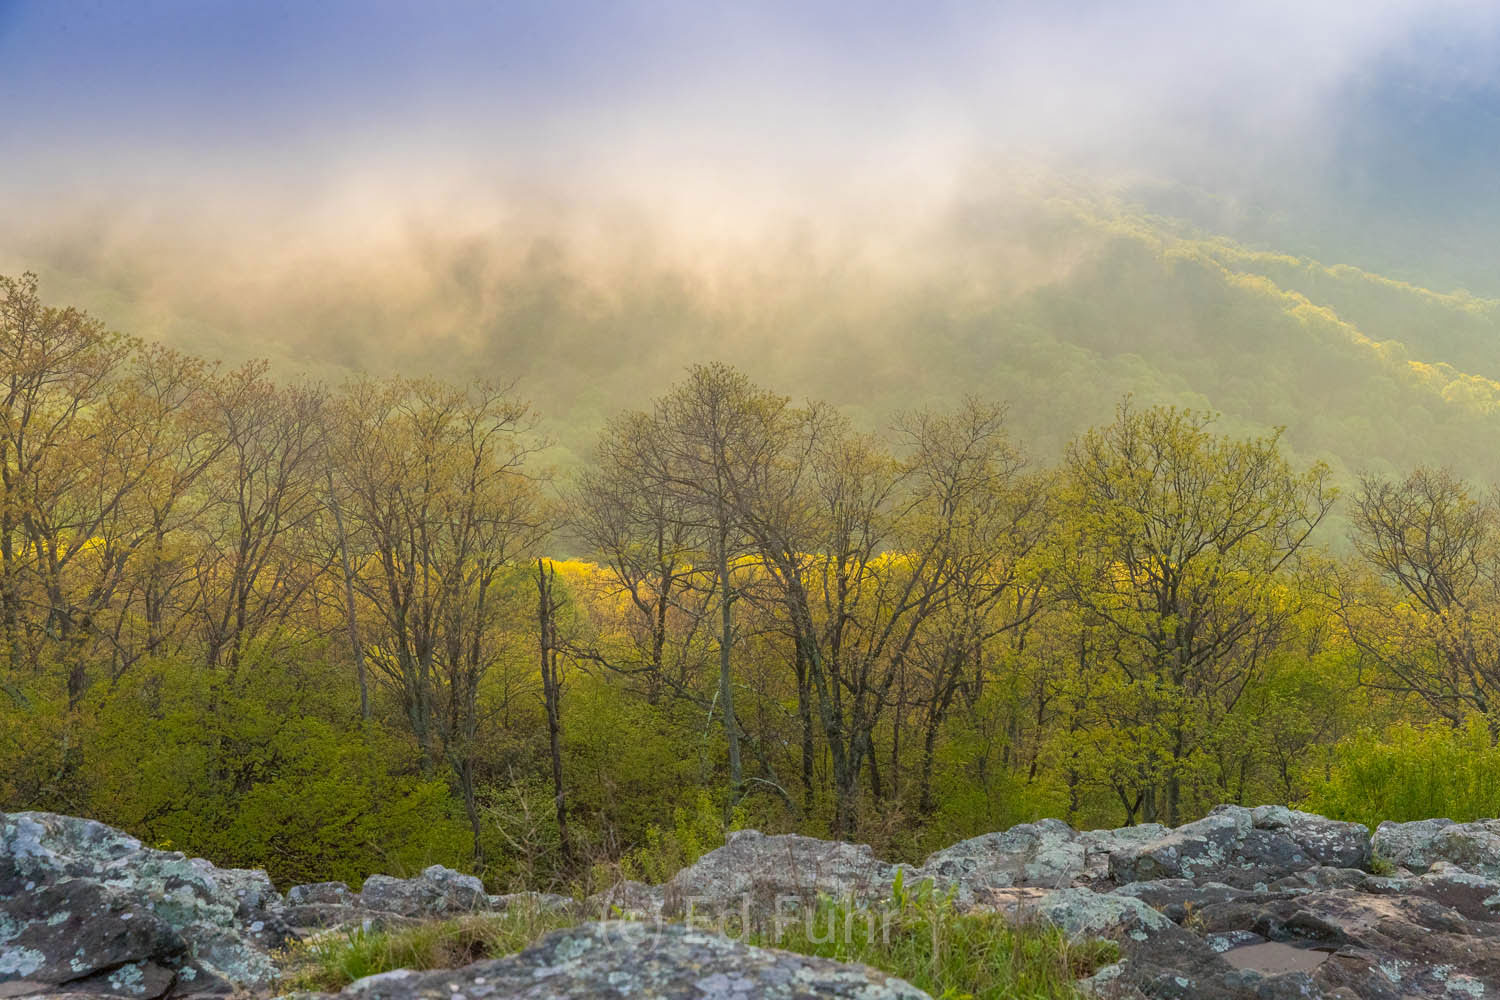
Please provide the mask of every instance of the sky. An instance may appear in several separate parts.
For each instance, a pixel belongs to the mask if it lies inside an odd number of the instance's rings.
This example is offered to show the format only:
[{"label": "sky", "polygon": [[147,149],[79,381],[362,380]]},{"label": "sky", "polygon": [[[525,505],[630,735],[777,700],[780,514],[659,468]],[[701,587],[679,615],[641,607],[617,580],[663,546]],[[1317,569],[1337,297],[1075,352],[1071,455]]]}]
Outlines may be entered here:
[{"label": "sky", "polygon": [[[1321,213],[1340,250],[1366,242],[1397,264],[1414,225],[1431,241],[1443,226],[1500,228],[1500,195],[1491,164],[1500,147],[1500,4],[1428,0],[1233,3],[1125,2],[992,3],[783,0],[738,3],[319,0],[0,0],[0,98],[7,110],[0,187],[12,221],[0,263],[8,267],[41,242],[84,231],[113,248],[198,258],[210,242],[292,254],[364,249],[419,219],[434,227],[503,226],[531,216],[634,220],[689,244],[795,225],[879,231],[951,203],[1006,162],[1184,187],[1232,209],[1221,221],[1230,229],[1246,212],[1293,221]],[[1317,241],[1303,232],[1249,225],[1250,235]]]}]

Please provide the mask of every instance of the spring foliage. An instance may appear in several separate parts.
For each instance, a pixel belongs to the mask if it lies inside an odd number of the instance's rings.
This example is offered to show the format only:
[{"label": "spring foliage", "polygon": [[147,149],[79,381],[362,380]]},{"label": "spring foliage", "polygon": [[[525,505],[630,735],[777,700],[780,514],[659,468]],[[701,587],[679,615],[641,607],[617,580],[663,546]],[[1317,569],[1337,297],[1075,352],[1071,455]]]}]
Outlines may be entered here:
[{"label": "spring foliage", "polygon": [[260,364],[231,370],[117,336],[80,311],[46,305],[29,277],[2,282],[0,362],[0,808],[81,812],[224,865],[265,866],[281,884],[447,865],[481,871],[495,888],[587,889],[621,875],[660,881],[743,827],[864,839],[889,858],[914,859],[955,840],[1049,814],[1082,826],[1192,819],[1221,801],[1302,803],[1361,820],[1493,815],[1500,516],[1494,502],[1453,473],[1427,469],[1348,482],[1341,500],[1329,469],[1289,457],[1280,437],[1227,434],[1213,415],[1131,401],[1055,455],[1028,454],[999,404],[974,398],[901,414],[885,433],[868,433],[827,403],[795,403],[723,365],[696,366],[654,400],[607,420],[591,465],[556,480],[540,462],[546,427],[503,385],[360,377],[339,388],[276,382]]}]

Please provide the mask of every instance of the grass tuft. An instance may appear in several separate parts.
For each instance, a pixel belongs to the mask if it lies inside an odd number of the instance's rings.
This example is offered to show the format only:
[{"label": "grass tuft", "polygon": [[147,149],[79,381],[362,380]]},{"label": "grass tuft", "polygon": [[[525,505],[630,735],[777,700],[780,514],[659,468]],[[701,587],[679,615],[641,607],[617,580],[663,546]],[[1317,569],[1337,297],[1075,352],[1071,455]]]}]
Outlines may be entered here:
[{"label": "grass tuft", "polygon": [[897,976],[943,1000],[1073,1000],[1082,996],[1076,981],[1119,959],[1117,944],[1098,940],[1072,941],[1059,929],[1041,922],[1014,923],[999,913],[957,912],[952,894],[938,894],[929,881],[908,892],[897,879],[889,905],[871,908],[854,902],[822,899],[812,910],[776,933],[758,936],[752,943],[845,962],[858,962]]},{"label": "grass tuft", "polygon": [[577,924],[578,919],[570,914],[520,908],[497,914],[470,915],[421,923],[406,928],[384,931],[353,928],[316,936],[291,949],[285,960],[283,986],[291,990],[335,991],[360,978],[397,969],[428,970],[459,967],[479,960],[514,954],[548,932]]}]

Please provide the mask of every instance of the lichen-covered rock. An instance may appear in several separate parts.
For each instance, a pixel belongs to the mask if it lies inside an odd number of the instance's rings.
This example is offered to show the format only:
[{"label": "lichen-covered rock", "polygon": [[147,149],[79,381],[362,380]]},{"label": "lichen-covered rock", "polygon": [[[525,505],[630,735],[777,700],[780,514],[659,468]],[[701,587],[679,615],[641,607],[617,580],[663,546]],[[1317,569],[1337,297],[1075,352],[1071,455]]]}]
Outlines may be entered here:
[{"label": "lichen-covered rock", "polygon": [[868,845],[825,841],[798,835],[765,835],[752,829],[732,833],[725,845],[704,855],[692,865],[678,872],[664,887],[663,909],[669,916],[728,909],[771,912],[783,898],[813,899],[820,895],[880,899],[887,897],[898,867],[875,859]]},{"label": "lichen-covered rock", "polygon": [[1470,873],[1494,877],[1500,875],[1500,820],[1483,820],[1467,823],[1455,823],[1447,819],[1431,819],[1405,823],[1384,822],[1378,827],[1373,838],[1373,852],[1384,860],[1418,874],[1440,862],[1450,863]]},{"label": "lichen-covered rock", "polygon": [[608,999],[618,998],[807,1000],[843,998],[863,1000],[924,1000],[929,995],[894,977],[860,965],[839,963],[770,949],[755,948],[716,934],[680,925],[615,921],[586,924],[549,935],[517,956],[474,964],[461,969],[427,973],[393,972],[357,981],[338,996],[347,1000],[448,1000],[453,997],[534,1000],[568,997]]},{"label": "lichen-covered rock", "polygon": [[1463,870],[1477,875],[1500,876],[1500,820],[1484,820],[1470,823],[1454,824],[1441,829],[1433,839],[1431,845],[1433,860],[1448,862]]},{"label": "lichen-covered rock", "polygon": [[1280,807],[1262,807],[1254,810],[1237,806],[1220,806],[1201,820],[1178,827],[1158,838],[1111,854],[1109,864],[1110,875],[1118,884],[1167,878],[1210,878],[1236,885],[1252,885],[1278,879],[1315,866],[1368,869],[1371,853],[1368,830],[1359,824],[1340,822]]},{"label": "lichen-covered rock", "polygon": [[353,906],[358,904],[355,895],[345,882],[331,881],[295,886],[288,890],[285,899],[288,906]]},{"label": "lichen-covered rock", "polygon": [[358,905],[366,910],[381,911],[407,917],[441,916],[475,912],[490,909],[489,897],[478,877],[463,874],[434,864],[415,877],[404,880],[384,875],[371,875],[365,881],[358,896]]},{"label": "lichen-covered rock", "polygon": [[1084,831],[1077,834],[1077,840],[1083,847],[1085,855],[1085,867],[1075,880],[1085,885],[1106,881],[1109,877],[1109,859],[1114,854],[1160,838],[1171,829],[1155,822],[1120,828]]},{"label": "lichen-covered rock", "polygon": [[42,984],[50,991],[147,998],[173,993],[227,992],[235,988],[262,988],[275,980],[278,971],[266,952],[289,940],[281,900],[263,872],[223,869],[178,853],[146,849],[137,840],[98,822],[46,813],[0,814],[0,995],[16,993],[15,983]]},{"label": "lichen-covered rock", "polygon": [[1386,862],[1418,872],[1425,871],[1438,857],[1434,854],[1433,843],[1437,835],[1446,828],[1455,825],[1452,820],[1444,818],[1434,818],[1402,823],[1387,821],[1379,824],[1372,838],[1373,854]]},{"label": "lichen-covered rock", "polygon": [[1071,827],[1059,820],[1046,819],[1038,822],[1019,825],[1004,831],[980,835],[931,854],[913,875],[941,882],[955,882],[965,893],[1012,886],[1061,888],[1069,885],[1084,871],[1087,850]]},{"label": "lichen-covered rock", "polygon": [[551,893],[535,892],[529,891],[488,896],[488,908],[500,913],[514,910],[543,913],[566,911],[575,907],[577,901],[571,898]]},{"label": "lichen-covered rock", "polygon": [[1307,975],[1308,997],[1331,997],[1339,994],[1371,1000],[1405,1000],[1495,995],[1500,989],[1500,925],[1479,910],[1473,920],[1457,909],[1427,895],[1378,895],[1346,889],[1297,895],[1240,900],[1207,906],[1195,916],[1200,929],[1211,936],[1233,931],[1252,931],[1273,942],[1284,942],[1323,951],[1328,958]]},{"label": "lichen-covered rock", "polygon": [[1176,923],[1183,923],[1196,911],[1209,904],[1244,898],[1250,891],[1229,886],[1221,882],[1187,879],[1164,879],[1131,883],[1116,889],[1114,894],[1136,898]]}]

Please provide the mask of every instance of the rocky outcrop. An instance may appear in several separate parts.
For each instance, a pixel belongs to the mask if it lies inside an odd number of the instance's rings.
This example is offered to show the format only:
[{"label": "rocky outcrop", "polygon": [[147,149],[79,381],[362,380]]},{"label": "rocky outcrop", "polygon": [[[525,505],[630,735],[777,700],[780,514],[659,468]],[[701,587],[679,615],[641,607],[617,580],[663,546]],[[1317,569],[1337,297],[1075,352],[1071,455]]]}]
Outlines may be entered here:
[{"label": "rocky outcrop", "polygon": [[147,849],[137,840],[98,822],[46,813],[0,814],[0,996],[52,991],[151,999],[166,994],[219,994],[270,986],[278,972],[268,953],[290,938],[280,898],[263,872],[221,869],[178,853]]},{"label": "rocky outcrop", "polygon": [[879,907],[898,876],[909,886],[929,879],[961,908],[1049,922],[1075,937],[1117,941],[1121,959],[1084,983],[1095,996],[1120,1000],[1217,1000],[1466,998],[1500,995],[1500,821],[1387,823],[1375,831],[1284,808],[1226,806],[1175,830],[1153,825],[1083,833],[1052,819],[979,836],[932,854],[918,867],[886,863],[862,846],[743,830],[659,887],[627,882],[584,903],[542,894],[489,895],[477,878],[435,866],[408,880],[372,875],[357,892],[341,882],[296,886],[282,899],[261,872],[227,869],[157,850],[98,823],[41,813],[0,816],[0,997],[36,994],[154,998],[270,990],[277,974],[271,952],[300,930],[351,925],[386,927],[469,913],[576,907],[592,922],[550,937],[520,955],[441,973],[383,975],[349,986],[344,997],[657,996],[917,997],[925,995],[878,972],[749,947],[706,930],[704,921],[733,929],[770,922],[819,896],[854,897]]},{"label": "rocky outcrop", "polygon": [[1365,869],[1371,861],[1370,833],[1362,825],[1335,821],[1281,807],[1257,807],[1221,806],[1204,818],[1169,831],[1152,840],[1111,853],[1109,860],[1109,876],[1118,884],[1164,879],[1185,878],[1211,879],[1246,886],[1271,882],[1317,866]]},{"label": "rocky outcrop", "polygon": [[586,924],[554,933],[514,957],[472,964],[462,969],[427,973],[393,972],[357,981],[337,996],[342,1000],[446,1000],[456,997],[548,1000],[559,997],[598,998],[702,998],[800,1000],[844,998],[863,1000],[928,1000],[928,995],[904,981],[869,968],[754,947],[678,924],[611,921]]}]

